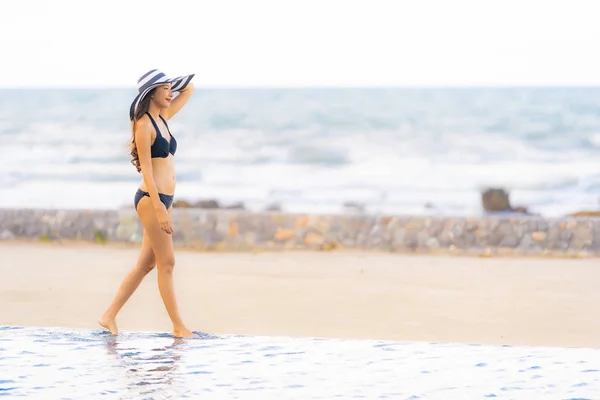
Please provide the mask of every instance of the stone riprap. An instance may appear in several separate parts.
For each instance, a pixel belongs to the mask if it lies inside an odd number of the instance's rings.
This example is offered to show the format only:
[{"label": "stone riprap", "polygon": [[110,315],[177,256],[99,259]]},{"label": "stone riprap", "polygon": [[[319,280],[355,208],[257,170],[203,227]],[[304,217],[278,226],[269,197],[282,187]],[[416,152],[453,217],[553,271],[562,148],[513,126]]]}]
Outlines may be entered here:
[{"label": "stone riprap", "polygon": [[[487,255],[503,254],[526,255],[600,255],[600,218],[568,218],[548,219],[532,216],[438,217],[426,216],[320,215],[293,214],[274,212],[254,212],[237,210],[177,208],[173,212],[174,231],[173,240],[177,246],[204,250],[240,251],[309,249],[316,250],[350,249],[380,251],[433,253],[442,252]],[[143,231],[134,209],[106,210],[52,210],[30,209],[0,209],[0,239],[56,241],[61,240],[84,240],[105,243],[140,243]]]}]

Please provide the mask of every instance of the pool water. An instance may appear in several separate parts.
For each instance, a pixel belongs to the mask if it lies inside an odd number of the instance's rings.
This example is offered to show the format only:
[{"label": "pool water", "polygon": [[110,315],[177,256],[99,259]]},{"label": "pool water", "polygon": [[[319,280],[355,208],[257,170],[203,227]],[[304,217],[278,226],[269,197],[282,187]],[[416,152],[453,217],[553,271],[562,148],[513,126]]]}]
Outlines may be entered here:
[{"label": "pool water", "polygon": [[0,397],[28,397],[38,399],[171,399],[187,398],[210,399],[485,399],[600,399],[600,349],[545,347],[494,346],[440,343],[380,341],[200,334],[200,339],[181,340],[162,333],[124,331],[116,338],[100,330],[0,326]]}]

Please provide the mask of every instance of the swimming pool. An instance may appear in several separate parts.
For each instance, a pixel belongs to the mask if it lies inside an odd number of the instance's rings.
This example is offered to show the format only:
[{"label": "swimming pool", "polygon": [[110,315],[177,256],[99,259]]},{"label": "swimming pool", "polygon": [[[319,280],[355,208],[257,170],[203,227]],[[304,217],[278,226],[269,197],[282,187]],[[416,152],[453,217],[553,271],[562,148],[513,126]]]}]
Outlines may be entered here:
[{"label": "swimming pool", "polygon": [[181,340],[162,333],[123,331],[117,338],[99,330],[0,326],[0,396],[14,397],[18,396],[45,399],[163,399],[186,398],[217,399],[478,399],[600,399],[600,349],[544,347],[494,346],[440,343],[402,342],[201,334],[201,339]]}]

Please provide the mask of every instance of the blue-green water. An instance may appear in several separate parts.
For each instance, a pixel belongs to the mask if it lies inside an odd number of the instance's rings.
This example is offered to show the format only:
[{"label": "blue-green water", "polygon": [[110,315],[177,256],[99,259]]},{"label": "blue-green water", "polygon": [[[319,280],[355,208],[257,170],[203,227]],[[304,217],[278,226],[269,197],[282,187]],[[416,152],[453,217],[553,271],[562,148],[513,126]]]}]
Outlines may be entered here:
[{"label": "blue-green water", "polygon": [[[226,204],[242,201],[251,209],[264,209],[268,204],[279,203],[285,212],[339,212],[345,202],[364,204],[367,212],[472,215],[481,213],[480,189],[488,185],[508,188],[514,205],[526,205],[533,211],[550,217],[581,209],[598,207],[600,189],[600,88],[467,88],[209,89],[198,88],[185,108],[169,123],[179,145],[176,157],[178,199],[216,198]],[[0,166],[0,207],[112,208],[132,204],[133,196],[141,178],[130,163],[126,147],[130,134],[128,111],[136,89],[0,90],[0,139],[2,143],[2,162]]]},{"label": "blue-green water", "polygon": [[122,332],[117,338],[100,331],[53,328],[31,328],[0,326],[0,397],[44,399],[262,399],[458,399],[600,399],[600,350],[579,348],[496,346],[355,340],[347,340],[202,334],[199,339],[176,339],[166,334],[147,332]]}]

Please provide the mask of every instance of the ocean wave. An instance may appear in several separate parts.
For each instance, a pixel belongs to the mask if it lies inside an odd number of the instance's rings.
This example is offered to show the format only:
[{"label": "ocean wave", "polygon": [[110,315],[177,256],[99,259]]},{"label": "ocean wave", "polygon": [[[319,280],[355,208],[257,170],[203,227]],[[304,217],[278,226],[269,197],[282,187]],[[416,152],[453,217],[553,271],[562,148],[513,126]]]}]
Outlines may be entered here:
[{"label": "ocean wave", "polygon": [[[558,88],[403,89],[399,88],[347,89],[236,89],[199,91],[169,125],[179,144],[177,155],[178,191],[193,197],[210,197],[261,204],[280,200],[295,209],[337,209],[347,202],[365,203],[368,209],[422,212],[446,210],[472,212],[478,208],[481,189],[491,186],[505,187],[512,197],[551,213],[591,205],[600,190],[600,116],[595,109],[600,101],[600,89]],[[128,201],[132,182],[141,178],[130,163],[126,144],[131,134],[126,109],[135,90],[69,90],[0,92],[0,135],[3,141],[3,162],[0,166],[0,187],[20,188],[13,196],[15,203],[31,201],[73,205],[75,200],[59,197],[45,198],[41,188],[46,181],[66,190],[89,182],[88,192],[110,205],[114,202],[100,192],[112,183],[122,191],[122,198]]]},{"label": "ocean wave", "polygon": [[322,148],[312,145],[305,145],[303,146],[297,146],[290,149],[288,159],[290,163],[295,164],[326,165],[330,166],[347,164],[349,161],[347,154],[342,150],[334,148]]}]

